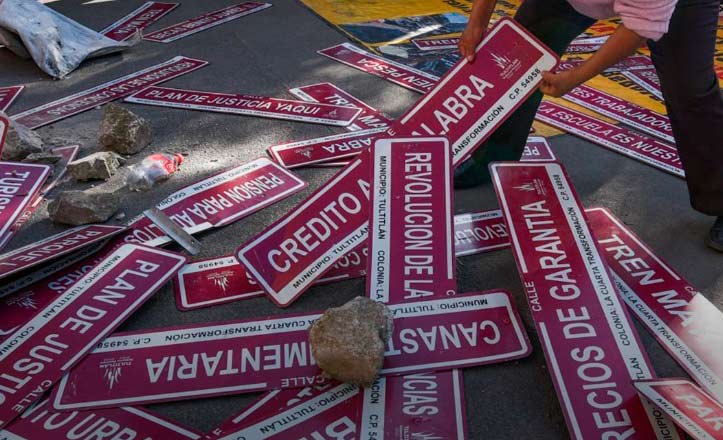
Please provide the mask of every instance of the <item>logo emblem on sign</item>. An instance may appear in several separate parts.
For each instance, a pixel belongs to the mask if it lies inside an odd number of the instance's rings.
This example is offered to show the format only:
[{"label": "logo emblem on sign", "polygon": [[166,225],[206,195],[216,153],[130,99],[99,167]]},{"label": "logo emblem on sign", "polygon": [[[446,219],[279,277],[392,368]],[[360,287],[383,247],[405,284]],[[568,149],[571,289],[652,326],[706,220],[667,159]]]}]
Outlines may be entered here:
[{"label": "logo emblem on sign", "polygon": [[515,189],[520,191],[531,192],[535,192],[539,195],[546,195],[546,191],[544,186],[538,178],[533,181],[516,186],[512,187]]},{"label": "logo emblem on sign", "polygon": [[7,301],[6,305],[11,306],[15,305],[21,308],[26,309],[37,309],[37,301],[33,298],[35,294],[34,292],[27,292],[20,295],[16,298],[10,299],[12,300]]},{"label": "logo emblem on sign", "polygon": [[498,55],[491,52],[491,55],[495,63],[502,71],[500,75],[502,78],[507,79],[513,76],[516,71],[521,67],[521,61],[518,59],[512,59],[507,56],[502,55]]},{"label": "logo emblem on sign", "polygon": [[308,147],[310,148],[305,148],[298,150],[297,149],[297,153],[302,155],[306,157],[308,160],[309,158],[310,160],[313,149],[313,148]]},{"label": "logo emblem on sign", "polygon": [[109,359],[103,360],[100,364],[101,369],[103,369],[103,377],[108,385],[108,389],[112,390],[115,385],[119,382],[123,367],[132,365],[133,358],[128,357],[124,357],[117,359]]},{"label": "logo emblem on sign", "polygon": [[208,280],[211,281],[225,293],[230,284],[228,276],[231,272],[224,272],[219,274],[212,274],[208,276]]}]

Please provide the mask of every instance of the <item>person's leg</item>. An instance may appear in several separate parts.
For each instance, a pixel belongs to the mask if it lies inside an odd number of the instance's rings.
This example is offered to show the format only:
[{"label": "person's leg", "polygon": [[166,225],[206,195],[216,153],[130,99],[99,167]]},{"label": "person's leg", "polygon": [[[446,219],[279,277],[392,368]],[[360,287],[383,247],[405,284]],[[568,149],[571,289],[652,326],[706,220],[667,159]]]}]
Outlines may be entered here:
[{"label": "person's leg", "polygon": [[[527,138],[542,97],[541,92],[537,91],[524,103],[491,135],[489,139],[474,152],[471,159],[461,165],[455,173],[455,187],[460,188],[474,186],[489,181],[488,163],[495,161],[520,160]],[[514,18],[529,31],[559,55],[562,55],[572,40],[593,24],[595,20],[580,14],[572,8],[566,0],[524,0]]]},{"label": "person's leg", "polygon": [[[680,158],[686,173],[686,179],[693,208],[703,213],[716,216],[723,216],[723,99],[713,65],[718,17],[719,0],[679,0],[671,20],[668,33],[657,42],[649,42],[653,61],[660,78],[662,90]],[[720,241],[718,250],[723,251],[723,229],[719,229],[718,236]]]}]

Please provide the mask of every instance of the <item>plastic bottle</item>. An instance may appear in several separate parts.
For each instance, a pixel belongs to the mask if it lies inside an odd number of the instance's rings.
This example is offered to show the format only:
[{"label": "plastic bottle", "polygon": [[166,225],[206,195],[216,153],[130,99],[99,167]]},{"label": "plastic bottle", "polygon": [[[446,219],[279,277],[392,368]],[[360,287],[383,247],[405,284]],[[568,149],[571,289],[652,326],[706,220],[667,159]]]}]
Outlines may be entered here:
[{"label": "plastic bottle", "polygon": [[140,163],[133,166],[130,173],[127,178],[127,183],[130,190],[137,191],[141,191],[149,189],[154,186],[157,182],[165,180],[169,178],[171,174],[175,173],[180,165],[184,161],[184,157],[180,154],[174,154],[161,153],[151,155],[143,159]]}]

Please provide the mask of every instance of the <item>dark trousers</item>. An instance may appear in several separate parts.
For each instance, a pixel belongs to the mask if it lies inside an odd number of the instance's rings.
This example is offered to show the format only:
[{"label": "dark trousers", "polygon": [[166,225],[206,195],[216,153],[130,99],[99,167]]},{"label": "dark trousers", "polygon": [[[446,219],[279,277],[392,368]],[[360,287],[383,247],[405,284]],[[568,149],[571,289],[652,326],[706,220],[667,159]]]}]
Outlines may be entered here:
[{"label": "dark trousers", "polygon": [[[679,0],[671,21],[668,33],[657,42],[649,42],[653,61],[660,77],[661,85],[679,154],[686,173],[692,208],[710,215],[723,216],[723,99],[713,67],[719,0]],[[525,0],[514,18],[560,56],[573,39],[596,21],[577,12],[564,0]],[[474,155],[475,162],[484,163],[506,160],[519,160],[531,125],[543,95],[538,90],[507,120]]]}]

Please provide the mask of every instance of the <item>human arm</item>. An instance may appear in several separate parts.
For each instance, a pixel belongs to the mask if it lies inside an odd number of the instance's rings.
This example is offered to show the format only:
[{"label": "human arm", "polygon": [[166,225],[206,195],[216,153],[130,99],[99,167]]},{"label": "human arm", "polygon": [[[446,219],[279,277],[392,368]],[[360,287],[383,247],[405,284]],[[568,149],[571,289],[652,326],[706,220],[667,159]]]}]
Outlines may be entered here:
[{"label": "human arm", "polygon": [[474,0],[472,9],[469,20],[460,38],[458,46],[461,55],[467,59],[470,63],[474,62],[475,56],[475,51],[476,47],[482,39],[486,31],[493,11],[496,4],[496,0]]}]

